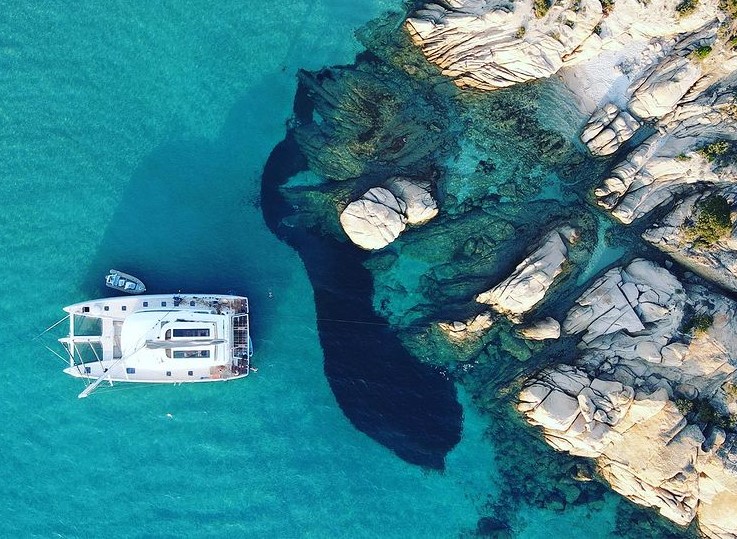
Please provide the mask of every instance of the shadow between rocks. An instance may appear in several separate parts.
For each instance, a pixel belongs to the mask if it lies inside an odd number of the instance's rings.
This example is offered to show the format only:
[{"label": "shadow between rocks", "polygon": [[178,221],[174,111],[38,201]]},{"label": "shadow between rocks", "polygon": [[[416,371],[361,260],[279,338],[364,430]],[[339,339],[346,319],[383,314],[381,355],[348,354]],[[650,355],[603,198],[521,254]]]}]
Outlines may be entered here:
[{"label": "shadow between rocks", "polygon": [[351,245],[296,227],[285,224],[294,210],[286,204],[279,187],[296,173],[307,168],[306,161],[292,135],[287,136],[273,151],[264,169],[261,194],[263,214],[267,224],[276,235],[297,250],[305,264],[314,291],[319,335],[325,358],[324,369],[331,388],[341,409],[354,426],[394,452],[405,461],[431,469],[443,469],[445,455],[461,440],[462,408],[457,401],[455,386],[435,369],[418,361],[408,353],[383,319],[375,314],[372,304],[373,286],[371,274],[362,264],[367,254]]}]

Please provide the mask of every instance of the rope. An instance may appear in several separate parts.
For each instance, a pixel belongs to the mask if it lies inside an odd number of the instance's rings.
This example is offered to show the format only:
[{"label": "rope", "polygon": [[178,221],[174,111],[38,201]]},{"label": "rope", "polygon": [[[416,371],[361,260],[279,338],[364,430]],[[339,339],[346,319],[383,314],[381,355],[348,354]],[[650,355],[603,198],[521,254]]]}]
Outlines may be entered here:
[{"label": "rope", "polygon": [[34,337],[33,340],[36,340],[46,333],[60,324],[69,318],[69,314],[66,315],[66,316],[47,328],[43,331]]}]

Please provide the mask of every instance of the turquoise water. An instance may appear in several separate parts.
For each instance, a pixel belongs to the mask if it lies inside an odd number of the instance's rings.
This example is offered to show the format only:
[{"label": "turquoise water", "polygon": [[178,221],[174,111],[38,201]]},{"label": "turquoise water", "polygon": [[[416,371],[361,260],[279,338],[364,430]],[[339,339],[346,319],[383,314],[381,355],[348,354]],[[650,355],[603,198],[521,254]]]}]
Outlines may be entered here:
[{"label": "turquoise water", "polygon": [[[0,536],[81,537],[455,537],[471,531],[499,491],[498,454],[484,434],[487,419],[478,416],[462,391],[458,394],[464,409],[463,439],[447,457],[444,472],[429,472],[408,464],[351,426],[339,409],[325,379],[310,284],[298,256],[269,233],[262,219],[258,198],[261,170],[271,149],[283,137],[296,86],[295,70],[350,62],[360,49],[352,31],[386,9],[399,7],[397,0],[323,1],[260,4],[256,7],[239,2],[42,3],[4,7],[0,25],[0,195],[4,203],[0,214],[1,276],[0,330],[7,342],[0,373],[4,382],[0,410],[3,480],[0,486]],[[63,332],[62,327],[34,341],[33,337],[60,317],[62,305],[105,294],[101,277],[112,266],[141,276],[152,291],[239,291],[251,297],[258,373],[239,383],[169,387],[115,386],[79,402],[80,381],[62,375],[60,361],[44,348]],[[548,530],[582,529],[582,519],[598,518],[596,537],[610,537],[617,501],[609,496],[595,507],[566,512],[527,508],[514,499],[516,516],[510,524],[519,537],[541,537]]]}]

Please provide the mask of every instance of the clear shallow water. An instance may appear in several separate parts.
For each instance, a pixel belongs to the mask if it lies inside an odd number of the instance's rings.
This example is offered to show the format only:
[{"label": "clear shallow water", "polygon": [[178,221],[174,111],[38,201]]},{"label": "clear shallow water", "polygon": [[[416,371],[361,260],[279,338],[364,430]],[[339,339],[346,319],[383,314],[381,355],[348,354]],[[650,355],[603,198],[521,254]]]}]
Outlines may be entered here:
[{"label": "clear shallow water", "polygon": [[[493,459],[502,457],[483,436],[484,423],[460,392],[465,411],[462,440],[448,456],[444,473],[428,472],[408,464],[352,427],[339,410],[324,376],[311,287],[299,258],[266,230],[258,204],[260,173],[268,154],[283,135],[295,89],[295,70],[350,62],[359,48],[352,30],[397,2],[376,0],[349,3],[326,1],[260,4],[257,9],[239,2],[83,3],[46,2],[42,7],[4,8],[0,28],[0,234],[3,256],[0,331],[8,342],[0,368],[3,385],[0,408],[3,480],[0,484],[0,535],[51,537],[147,536],[354,537],[452,537],[471,529],[500,481]],[[60,362],[44,349],[61,330],[34,341],[32,337],[60,317],[60,306],[104,293],[100,276],[111,266],[141,275],[152,291],[238,291],[251,296],[258,374],[240,383],[170,387],[117,386],[78,402],[79,382],[62,375]],[[537,537],[554,522],[564,530],[581,515],[521,508],[516,526],[523,537]],[[602,534],[611,528],[611,518],[602,520]]]}]

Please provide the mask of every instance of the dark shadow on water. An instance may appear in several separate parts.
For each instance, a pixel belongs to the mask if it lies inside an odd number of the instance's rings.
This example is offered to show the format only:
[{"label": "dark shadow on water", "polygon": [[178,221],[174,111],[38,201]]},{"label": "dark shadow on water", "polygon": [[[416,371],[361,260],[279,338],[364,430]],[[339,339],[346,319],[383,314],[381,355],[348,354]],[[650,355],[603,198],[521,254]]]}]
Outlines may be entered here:
[{"label": "dark shadow on water", "polygon": [[367,254],[353,246],[302,229],[285,226],[281,221],[294,210],[286,206],[278,187],[307,165],[290,135],[273,150],[264,170],[261,198],[264,216],[268,225],[277,235],[295,248],[303,259],[314,290],[320,340],[325,356],[325,372],[333,392],[344,413],[354,426],[391,450],[408,462],[429,468],[443,469],[445,456],[460,440],[462,421],[462,408],[457,401],[454,385],[438,372],[409,355],[383,319],[375,315],[372,304],[373,287],[371,274],[361,265]]},{"label": "dark shadow on water", "polygon": [[[95,258],[86,264],[89,269],[83,288],[87,298],[118,295],[103,285],[103,275],[112,267],[142,278],[151,294],[178,292],[203,293],[239,293],[249,296],[252,312],[259,312],[252,326],[254,342],[266,324],[277,324],[274,302],[269,299],[269,292],[291,281],[291,269],[275,259],[280,255],[267,248],[272,238],[263,239],[264,230],[259,208],[260,170],[271,149],[268,140],[254,150],[254,132],[274,121],[273,110],[261,103],[268,100],[270,88],[284,81],[267,79],[250,89],[231,109],[222,130],[213,138],[171,138],[143,158],[131,178],[110,222]],[[263,232],[255,235],[250,232],[255,226]],[[264,157],[255,160],[254,152]]]},{"label": "dark shadow on water", "polygon": [[[289,212],[279,194],[278,185],[306,165],[290,137],[271,152],[259,186],[258,168],[254,168],[252,131],[273,120],[271,108],[262,105],[275,81],[263,81],[234,105],[220,134],[215,138],[173,139],[159,146],[142,160],[112,218],[95,259],[87,262],[89,270],[84,287],[87,298],[116,294],[103,286],[102,277],[111,266],[133,274],[144,280],[150,293],[190,292],[241,293],[249,296],[253,318],[252,330],[256,346],[263,327],[274,325],[269,334],[288,330],[280,324],[268,293],[291,281],[292,268],[277,260],[280,254],[248,232],[258,218],[259,188],[261,193],[261,209],[268,226],[301,254],[314,288],[320,339],[325,355],[325,373],[338,402],[348,419],[358,428],[407,461],[431,468],[442,469],[445,455],[460,439],[462,414],[452,383],[412,358],[371,308],[372,279],[361,264],[364,253],[332,240],[316,237],[302,230],[278,228],[282,217]],[[273,149],[267,146],[259,151],[264,157]],[[364,323],[343,323],[334,320],[358,320]]]}]

